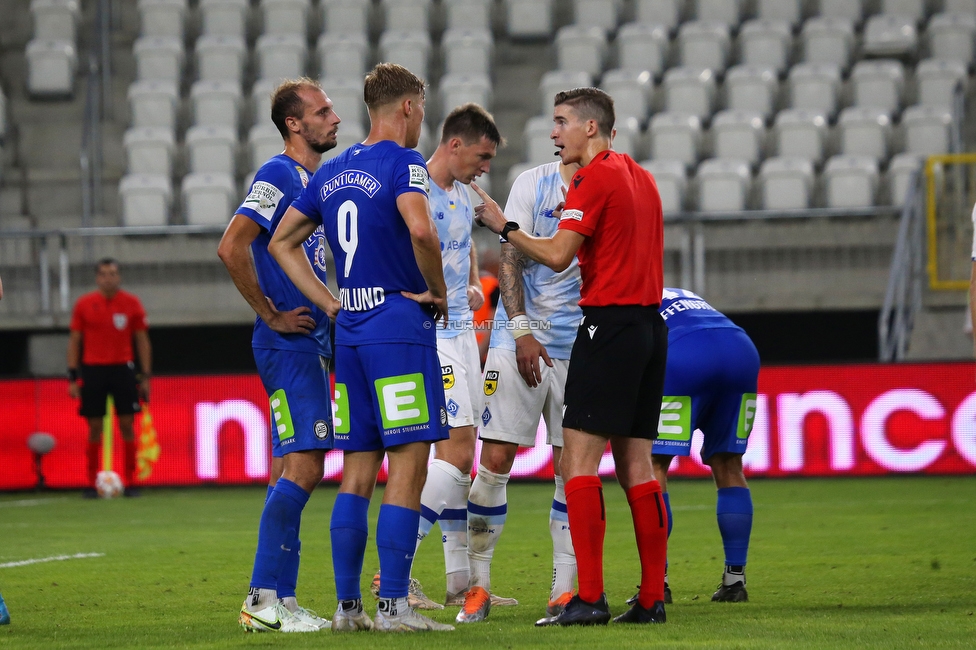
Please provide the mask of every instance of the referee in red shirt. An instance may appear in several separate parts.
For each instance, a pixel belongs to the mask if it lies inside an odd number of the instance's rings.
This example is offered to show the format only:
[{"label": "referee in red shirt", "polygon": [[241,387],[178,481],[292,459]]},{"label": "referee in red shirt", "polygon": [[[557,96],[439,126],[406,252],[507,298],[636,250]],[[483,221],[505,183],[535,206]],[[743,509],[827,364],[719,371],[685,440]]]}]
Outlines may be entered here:
[{"label": "referee in red shirt", "polygon": [[567,268],[574,256],[578,256],[582,282],[580,304],[584,313],[570,359],[564,402],[564,449],[561,460],[571,535],[577,558],[579,590],[561,614],[536,624],[581,625],[605,624],[611,619],[603,582],[603,547],[606,525],[602,485],[598,475],[600,461],[609,440],[618,479],[627,496],[632,512],[641,566],[641,590],[633,608],[613,620],[618,623],[665,623],[664,588],[668,524],[660,487],[653,474],[650,451],[657,434],[667,352],[667,328],[658,311],[663,289],[663,217],[660,197],[653,177],[627,156],[611,151],[615,111],[611,97],[597,88],[580,88],[556,94],[552,137],[563,164],[579,163],[581,168],[572,179],[555,236],[541,239],[519,230],[519,224],[508,221],[497,204],[473,183],[486,205],[476,207],[481,222],[531,258],[559,272]]},{"label": "referee in red shirt", "polygon": [[[96,264],[96,290],[80,297],[73,310],[67,356],[70,397],[81,398],[80,415],[88,419],[87,474],[89,486],[84,492],[85,499],[97,497],[94,487],[99,465],[103,423],[108,395],[112,394],[124,445],[123,481],[125,485],[125,496],[139,496],[139,491],[133,486],[136,461],[136,443],[134,435],[134,414],[140,411],[140,399],[148,400],[152,358],[145,310],[137,297],[120,289],[121,278],[117,261],[106,257]],[[142,375],[137,380],[133,352],[133,338],[136,344]]]}]

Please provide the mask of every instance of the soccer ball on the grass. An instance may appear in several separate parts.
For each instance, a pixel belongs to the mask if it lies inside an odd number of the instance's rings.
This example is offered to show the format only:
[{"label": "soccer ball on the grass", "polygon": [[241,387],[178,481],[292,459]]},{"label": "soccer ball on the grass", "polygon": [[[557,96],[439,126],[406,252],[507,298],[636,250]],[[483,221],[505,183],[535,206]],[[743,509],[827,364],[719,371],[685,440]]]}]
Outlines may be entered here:
[{"label": "soccer ball on the grass", "polygon": [[117,473],[113,471],[101,471],[97,474],[95,487],[99,497],[108,499],[120,496],[124,490],[124,486],[121,479]]}]

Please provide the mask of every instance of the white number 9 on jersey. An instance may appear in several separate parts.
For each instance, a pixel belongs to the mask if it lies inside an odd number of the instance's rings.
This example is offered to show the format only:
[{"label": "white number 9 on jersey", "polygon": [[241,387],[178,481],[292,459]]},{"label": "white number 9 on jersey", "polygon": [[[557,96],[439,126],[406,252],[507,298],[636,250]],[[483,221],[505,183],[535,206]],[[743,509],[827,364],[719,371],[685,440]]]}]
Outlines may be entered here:
[{"label": "white number 9 on jersey", "polygon": [[345,254],[344,275],[347,279],[350,274],[354,256],[358,245],[358,206],[351,200],[346,200],[339,208],[337,216],[337,235],[340,246]]}]

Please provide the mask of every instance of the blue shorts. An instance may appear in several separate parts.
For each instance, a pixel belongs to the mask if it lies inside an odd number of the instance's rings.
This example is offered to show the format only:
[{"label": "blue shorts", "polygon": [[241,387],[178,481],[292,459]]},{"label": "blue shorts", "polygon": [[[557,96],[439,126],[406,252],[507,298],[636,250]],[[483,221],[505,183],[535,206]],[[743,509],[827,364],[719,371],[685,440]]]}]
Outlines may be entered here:
[{"label": "blue shorts", "polygon": [[373,451],[413,442],[437,441],[449,438],[448,418],[445,402],[442,374],[436,347],[400,343],[353,346],[336,345],[336,387],[335,448],[349,451]]},{"label": "blue shorts", "polygon": [[760,360],[755,346],[743,331],[732,328],[700,329],[689,333],[669,345],[658,437],[653,446],[653,454],[672,456],[690,456],[692,433],[699,428],[704,435],[701,456],[705,461],[717,452],[741,454],[745,452],[756,414],[756,394]]},{"label": "blue shorts", "polygon": [[269,398],[271,414],[272,456],[279,458],[291,452],[313,450],[329,450],[333,448],[334,442],[331,407],[331,393],[326,358],[313,353],[258,348],[253,350],[258,372]]}]

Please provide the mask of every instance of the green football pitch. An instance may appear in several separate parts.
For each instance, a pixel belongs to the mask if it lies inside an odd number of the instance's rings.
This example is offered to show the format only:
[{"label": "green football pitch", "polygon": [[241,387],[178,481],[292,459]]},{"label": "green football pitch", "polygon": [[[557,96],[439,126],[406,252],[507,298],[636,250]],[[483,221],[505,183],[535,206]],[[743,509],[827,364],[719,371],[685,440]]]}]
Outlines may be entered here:
[{"label": "green football pitch", "polygon": [[[0,590],[11,612],[12,625],[0,627],[1,648],[300,647],[383,648],[660,647],[754,648],[812,647],[976,647],[976,477],[754,481],[755,520],[748,569],[749,603],[734,604],[709,602],[721,575],[723,554],[715,522],[713,485],[703,481],[672,481],[671,490],[676,523],[670,542],[670,578],[674,596],[666,625],[560,629],[532,627],[546,605],[551,567],[548,513],[553,489],[544,483],[511,486],[509,519],[494,558],[493,591],[520,599],[517,607],[495,608],[487,622],[460,627],[456,632],[379,637],[375,634],[247,635],[236,625],[237,613],[247,588],[264,488],[146,490],[142,499],[84,502],[77,493],[0,494]],[[317,490],[305,511],[299,598],[303,604],[329,617],[335,606],[328,528],[335,487]],[[624,495],[615,483],[607,482],[606,587],[614,615],[622,612],[640,577],[631,523]],[[436,533],[422,546],[413,569],[429,596],[443,596],[443,557]],[[368,609],[373,610],[367,587],[378,562],[371,536],[363,581]],[[452,622],[456,608],[432,613],[439,621]],[[379,500],[376,494],[371,514],[374,524]]]}]

